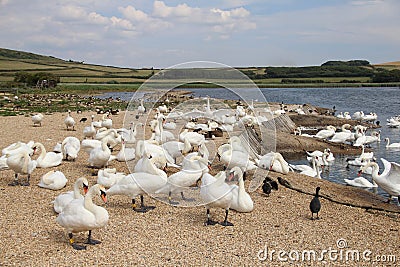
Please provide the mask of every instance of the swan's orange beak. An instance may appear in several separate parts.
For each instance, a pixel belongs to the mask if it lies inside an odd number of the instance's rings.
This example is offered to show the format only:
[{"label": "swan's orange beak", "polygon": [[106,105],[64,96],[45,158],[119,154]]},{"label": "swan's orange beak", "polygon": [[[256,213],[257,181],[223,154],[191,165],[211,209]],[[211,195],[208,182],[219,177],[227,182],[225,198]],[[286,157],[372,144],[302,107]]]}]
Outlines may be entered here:
[{"label": "swan's orange beak", "polygon": [[228,177],[228,181],[232,181],[234,178],[234,172],[231,172]]},{"label": "swan's orange beak", "polygon": [[101,192],[101,197],[105,204],[106,202],[107,204],[107,200],[106,193],[105,192]]},{"label": "swan's orange beak", "polygon": [[88,191],[88,185],[83,185],[83,190],[86,195]]},{"label": "swan's orange beak", "polygon": [[361,176],[362,172],[362,170],[359,170],[358,172],[358,176]]}]

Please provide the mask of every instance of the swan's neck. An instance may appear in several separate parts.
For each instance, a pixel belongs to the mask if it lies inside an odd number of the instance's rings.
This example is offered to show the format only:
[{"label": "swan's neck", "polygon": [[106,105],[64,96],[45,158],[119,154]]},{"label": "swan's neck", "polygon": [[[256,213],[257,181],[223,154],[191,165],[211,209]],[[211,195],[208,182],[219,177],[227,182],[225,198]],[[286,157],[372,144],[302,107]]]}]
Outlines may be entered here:
[{"label": "swan's neck", "polygon": [[46,155],[46,151],[44,146],[42,144],[38,143],[37,146],[39,146],[39,147],[41,151],[41,152],[38,159],[42,160],[44,159]]},{"label": "swan's neck", "polygon": [[367,165],[365,166],[369,166],[368,165],[371,167],[372,167],[372,176],[373,180],[378,180],[382,177],[379,174],[379,165],[377,163],[373,162],[372,162]]},{"label": "swan's neck", "polygon": [[81,196],[80,189],[80,185],[81,181],[77,181],[74,185],[74,198],[77,199]]}]

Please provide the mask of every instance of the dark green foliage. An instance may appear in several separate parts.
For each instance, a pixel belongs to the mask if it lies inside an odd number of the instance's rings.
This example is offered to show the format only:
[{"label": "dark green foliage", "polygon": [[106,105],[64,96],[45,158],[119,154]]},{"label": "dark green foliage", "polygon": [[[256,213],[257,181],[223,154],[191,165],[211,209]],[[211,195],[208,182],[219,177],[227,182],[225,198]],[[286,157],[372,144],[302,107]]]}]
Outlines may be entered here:
[{"label": "dark green foliage", "polygon": [[392,70],[378,69],[380,70],[376,71],[372,77],[372,82],[376,83],[379,82],[385,82],[383,83],[392,82],[400,82],[400,70],[394,69],[396,70]]},{"label": "dark green foliage", "polygon": [[56,84],[60,82],[60,78],[57,76],[51,73],[43,72],[32,73],[24,72],[17,72],[15,75],[14,80],[15,82],[27,84],[25,85],[30,86],[37,86],[39,81],[39,83],[44,80],[48,81],[52,81],[55,87]]}]

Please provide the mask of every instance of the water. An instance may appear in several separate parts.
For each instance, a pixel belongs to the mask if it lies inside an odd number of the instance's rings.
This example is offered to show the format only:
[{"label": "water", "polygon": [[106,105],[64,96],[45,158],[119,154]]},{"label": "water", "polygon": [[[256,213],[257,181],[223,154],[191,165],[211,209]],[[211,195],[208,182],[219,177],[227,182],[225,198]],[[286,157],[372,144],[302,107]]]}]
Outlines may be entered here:
[{"label": "water", "polygon": [[[377,113],[381,128],[381,142],[370,144],[381,170],[383,165],[379,159],[383,157],[388,160],[400,163],[400,150],[392,149],[386,149],[384,139],[385,137],[389,137],[391,142],[400,142],[400,129],[394,128],[390,128],[386,126],[386,119],[396,115],[400,114],[400,88],[394,88],[379,87],[372,88],[366,88],[265,88],[260,89],[263,95],[268,102],[283,102],[289,104],[301,104],[308,103],[312,105],[328,108],[336,107],[337,113],[347,111],[351,114],[357,111],[362,111],[366,114],[372,112]],[[347,169],[346,155],[335,155],[336,160],[332,166],[325,168],[322,174],[322,178],[338,183],[345,184],[343,179],[347,178],[352,179],[357,177],[358,167],[350,166]],[[226,89],[222,88],[210,88],[194,89],[181,89],[193,92],[194,97],[202,97],[209,96],[213,98],[228,99],[238,99],[237,95]],[[250,89],[246,88],[237,90],[244,99],[265,100],[263,99],[257,99],[258,93],[258,89]],[[130,100],[133,94],[119,93],[114,93],[106,96],[121,97],[121,99]],[[307,164],[306,156],[288,161],[293,164]],[[377,193],[387,197],[387,194],[379,188]],[[363,177],[372,180],[369,175],[363,173]]]}]

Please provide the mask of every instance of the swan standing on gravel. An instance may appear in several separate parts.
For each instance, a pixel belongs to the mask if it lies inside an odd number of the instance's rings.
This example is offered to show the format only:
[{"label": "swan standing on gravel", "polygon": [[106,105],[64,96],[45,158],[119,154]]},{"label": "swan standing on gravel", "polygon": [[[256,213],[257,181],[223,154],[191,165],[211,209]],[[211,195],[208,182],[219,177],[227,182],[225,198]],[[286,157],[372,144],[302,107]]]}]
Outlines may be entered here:
[{"label": "swan standing on gravel", "polygon": [[68,109],[68,114],[66,118],[64,120],[64,124],[66,125],[66,129],[69,130],[69,127],[73,128],[71,129],[74,130],[75,121],[71,115],[71,111],[69,110]]},{"label": "swan standing on gravel", "polygon": [[35,115],[34,114],[31,118],[33,123],[33,126],[37,125],[42,126],[42,121],[44,117],[43,114],[39,113]]},{"label": "swan standing on gravel", "polygon": [[59,153],[51,152],[46,152],[46,150],[42,143],[36,142],[33,146],[33,147],[35,151],[38,147],[40,150],[40,154],[38,158],[36,159],[38,168],[45,168],[54,167],[60,165],[62,161],[63,157],[63,155]]},{"label": "swan standing on gravel", "polygon": [[86,246],[76,244],[73,238],[73,233],[89,231],[88,238],[85,244],[95,245],[102,242],[92,239],[91,234],[92,230],[101,228],[107,225],[109,219],[109,215],[106,209],[94,204],[92,198],[96,195],[100,195],[106,204],[107,200],[105,190],[103,186],[96,184],[90,188],[84,199],[75,199],[71,201],[57,217],[56,221],[67,230],[69,238],[69,242],[75,250],[82,250],[86,249]]},{"label": "swan standing on gravel", "polygon": [[103,113],[101,124],[101,127],[106,127],[104,128],[110,129],[112,128],[113,122],[111,118],[110,119],[110,115],[107,111],[104,115]]},{"label": "swan standing on gravel", "polygon": [[144,106],[143,102],[143,98],[141,99],[140,100],[140,105],[138,107],[138,115],[143,115],[145,113],[146,109]]},{"label": "swan standing on gravel", "polygon": [[92,121],[90,124],[90,126],[86,126],[83,130],[83,135],[85,139],[88,138],[94,139],[94,138],[96,134],[96,130],[94,126],[94,122]]},{"label": "swan standing on gravel", "polygon": [[84,193],[86,194],[88,190],[88,184],[89,186],[87,179],[84,177],[80,177],[82,178],[77,179],[75,183],[74,184],[73,191],[64,192],[57,196],[53,202],[53,206],[56,213],[61,213],[66,206],[74,199],[83,199],[84,197],[80,192],[80,188],[83,188]]},{"label": "swan standing on gravel", "polygon": [[231,204],[230,209],[235,210],[239,212],[250,212],[254,209],[254,205],[253,201],[248,193],[246,192],[243,179],[243,174],[242,170],[238,167],[235,167],[231,169],[230,173],[229,180],[232,180],[234,177],[238,177],[238,185],[230,185],[232,189],[232,200]]},{"label": "swan standing on gravel", "polygon": [[387,137],[385,138],[386,144],[386,148],[400,148],[400,143],[391,143],[390,145],[390,141],[389,137]]},{"label": "swan standing on gravel", "polygon": [[369,162],[364,166],[360,168],[359,174],[365,171],[368,167],[372,167],[372,178],[374,182],[386,192],[389,194],[388,203],[390,202],[393,196],[397,196],[399,201],[400,193],[400,164],[394,162],[390,162],[381,157],[384,167],[384,171],[379,175],[379,165],[375,162]]},{"label": "swan standing on gravel", "polygon": [[[13,182],[8,185],[13,186],[19,185],[28,186],[30,185],[30,178],[31,174],[36,168],[37,162],[36,160],[32,160],[27,151],[21,151],[21,152],[13,154],[7,158],[6,163],[9,168],[15,172],[15,178]],[[20,183],[18,179],[18,174],[27,175],[27,181],[25,182]]]},{"label": "swan standing on gravel", "polygon": [[232,204],[233,195],[231,187],[225,182],[226,176],[225,172],[219,172],[215,177],[208,173],[204,173],[202,177],[202,181],[200,191],[200,195],[202,199],[205,204],[207,215],[207,220],[204,225],[214,225],[218,222],[211,220],[210,213],[210,208],[221,208],[225,210],[225,218],[221,225],[226,226],[233,226],[233,224],[228,221],[228,216],[229,210]]},{"label": "swan standing on gravel", "polygon": [[38,185],[40,187],[49,189],[54,190],[59,190],[65,187],[65,186],[68,181],[64,174],[60,171],[56,171],[52,170],[42,176],[40,181]]},{"label": "swan standing on gravel", "polygon": [[61,145],[63,157],[64,158],[67,160],[72,159],[74,162],[77,157],[80,149],[80,142],[78,138],[71,136],[69,136],[64,139]]}]

